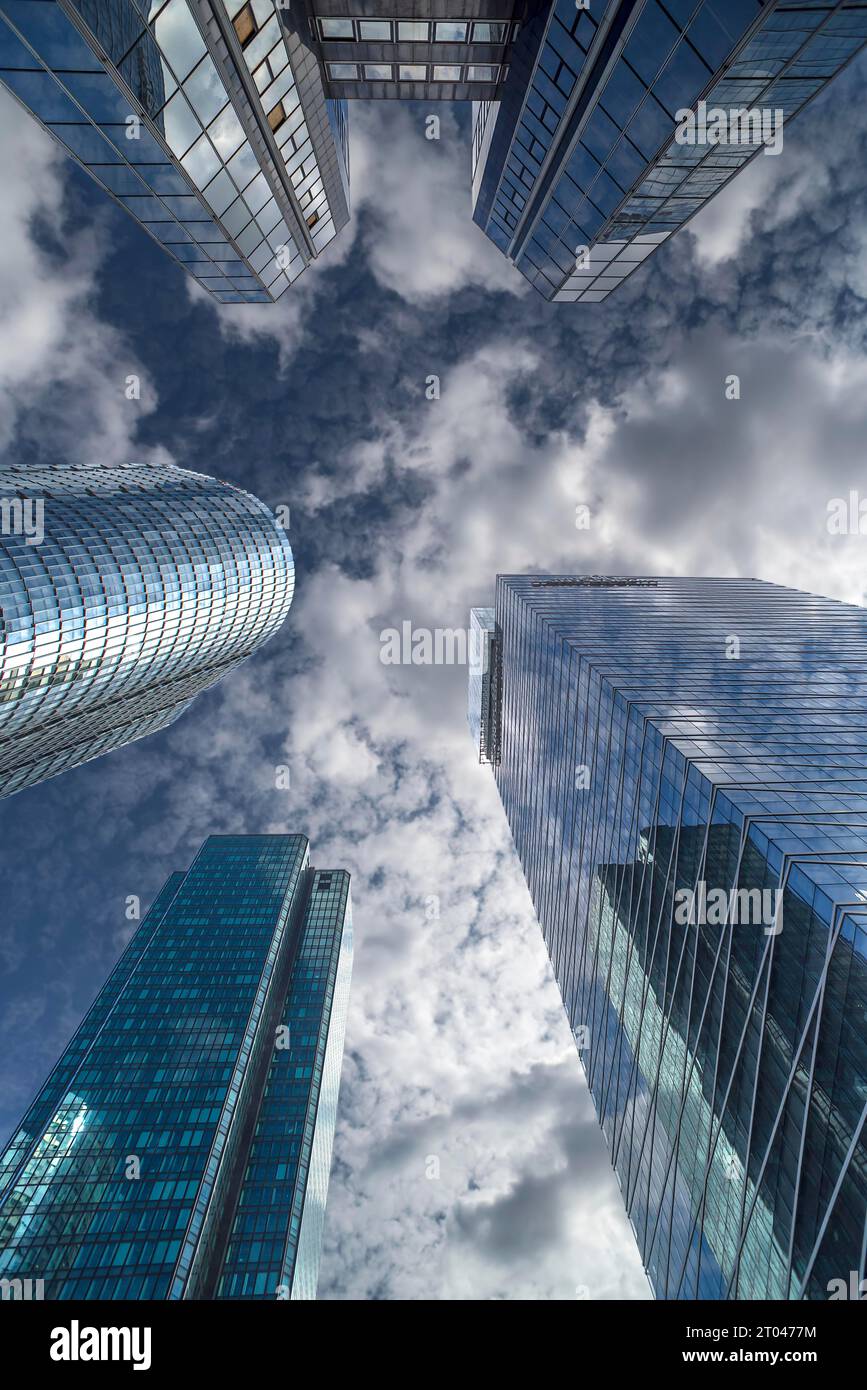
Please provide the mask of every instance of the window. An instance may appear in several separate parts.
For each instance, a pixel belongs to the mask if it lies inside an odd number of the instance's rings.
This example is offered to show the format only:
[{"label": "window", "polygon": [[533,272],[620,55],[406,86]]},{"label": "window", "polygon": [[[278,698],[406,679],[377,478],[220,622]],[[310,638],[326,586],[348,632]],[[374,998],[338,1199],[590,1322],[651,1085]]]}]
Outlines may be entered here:
[{"label": "window", "polygon": [[276,132],[286,119],[286,113],[284,105],[281,100],[268,114],[267,119],[272,132]]},{"label": "window", "polygon": [[338,62],[327,64],[329,76],[332,80],[358,80],[358,71],[356,63],[343,63]]},{"label": "window", "polygon": [[508,24],[503,22],[476,22],[473,26],[473,42],[480,43],[501,43],[505,41]]},{"label": "window", "polygon": [[[312,213],[306,220],[307,225],[309,229],[313,228],[319,220],[319,211],[317,210]],[[328,886],[325,882],[320,882],[319,887],[320,890]]]},{"label": "window", "polygon": [[435,37],[437,42],[465,42],[467,38],[468,24],[464,22],[436,22],[435,27]]},{"label": "window", "polygon": [[433,81],[460,81],[461,75],[461,65],[434,65],[433,72]]},{"label": "window", "polygon": [[496,81],[497,73],[498,70],[496,66],[482,65],[469,65],[467,68],[467,81],[492,82]]},{"label": "window", "polygon": [[391,41],[391,25],[389,21],[377,20],[360,20],[360,39],[370,41]]},{"label": "window", "polygon": [[254,37],[258,30],[258,25],[251,4],[247,2],[236,16],[233,22],[235,31],[242,48]]},{"label": "window", "polygon": [[364,75],[367,80],[392,80],[392,66],[389,64],[364,64]]},{"label": "window", "polygon": [[321,18],[320,23],[323,39],[353,39],[354,35],[352,19]]},{"label": "window", "polygon": [[429,41],[430,27],[427,21],[398,21],[398,36],[401,41]]},{"label": "window", "polygon": [[408,65],[400,65],[399,74],[401,80],[414,81],[424,81],[426,77],[426,66],[423,64],[410,64]]}]

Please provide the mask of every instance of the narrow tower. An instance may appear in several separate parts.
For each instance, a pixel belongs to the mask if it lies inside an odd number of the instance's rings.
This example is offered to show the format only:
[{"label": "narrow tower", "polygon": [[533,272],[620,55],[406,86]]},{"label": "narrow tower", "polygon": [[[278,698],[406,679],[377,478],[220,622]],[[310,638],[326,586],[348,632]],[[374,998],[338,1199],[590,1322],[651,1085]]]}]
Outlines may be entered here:
[{"label": "narrow tower", "polygon": [[41,1280],[45,1299],[311,1299],[315,1297],[336,1113],[352,957],[349,874],[311,868],[308,841],[301,835],[210,836],[188,871],[171,875],[20,1125],[0,1162],[0,1275],[15,1292],[16,1281]]}]

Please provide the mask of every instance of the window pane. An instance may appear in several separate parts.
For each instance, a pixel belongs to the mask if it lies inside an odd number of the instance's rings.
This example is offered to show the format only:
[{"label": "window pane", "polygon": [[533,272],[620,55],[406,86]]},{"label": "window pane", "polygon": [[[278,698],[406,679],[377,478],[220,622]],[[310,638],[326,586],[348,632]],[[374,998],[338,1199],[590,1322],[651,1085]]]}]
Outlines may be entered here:
[{"label": "window pane", "polygon": [[427,41],[429,37],[430,27],[427,22],[413,21],[398,21],[398,36],[400,40],[421,41]]},{"label": "window pane", "polygon": [[391,25],[389,21],[375,20],[360,20],[360,39],[367,40],[391,41]]},{"label": "window pane", "polygon": [[222,159],[226,161],[239,149],[245,138],[243,128],[238,120],[232,107],[229,104],[210,126],[209,131],[210,136]]},{"label": "window pane", "polygon": [[184,92],[204,125],[208,124],[227,103],[228,96],[214,64],[210,57],[206,55],[193,72],[184,82]]},{"label": "window pane", "polygon": [[500,22],[478,22],[473,24],[473,42],[483,43],[490,42],[504,42],[508,24]]},{"label": "window pane", "polygon": [[163,114],[165,138],[168,145],[174,154],[182,156],[202,133],[200,123],[182,94],[178,92],[165,107]]},{"label": "window pane", "polygon": [[234,19],[233,24],[238,38],[243,46],[255,35],[257,27],[256,22],[251,6],[248,2]]},{"label": "window pane", "polygon": [[286,112],[283,104],[281,100],[268,114],[267,119],[272,132],[276,132],[286,119]]},{"label": "window pane", "polygon": [[210,181],[220,168],[220,162],[206,136],[202,136],[183,160],[183,166],[199,188]]},{"label": "window pane", "polygon": [[354,37],[352,20],[346,19],[322,18],[320,21],[323,37],[327,39],[350,39]]},{"label": "window pane", "polygon": [[466,42],[468,26],[466,22],[437,22],[435,26],[435,36],[437,42]]},{"label": "window pane", "polygon": [[196,24],[184,0],[170,0],[170,4],[162,10],[154,25],[155,38],[165,54],[179,81],[185,78],[206,51],[206,47]]}]

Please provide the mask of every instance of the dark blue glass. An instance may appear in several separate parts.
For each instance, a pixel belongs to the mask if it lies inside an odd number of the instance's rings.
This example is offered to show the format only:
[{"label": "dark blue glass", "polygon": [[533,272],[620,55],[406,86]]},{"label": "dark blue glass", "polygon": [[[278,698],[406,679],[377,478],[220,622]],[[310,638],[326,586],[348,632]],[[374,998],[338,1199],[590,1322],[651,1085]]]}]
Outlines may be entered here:
[{"label": "dark blue glass", "polygon": [[867,864],[863,851],[867,804],[863,720],[867,713],[867,618],[865,610],[754,581],[576,576],[499,576],[495,609],[484,611],[496,679],[471,685],[470,728],[483,729],[498,787],[648,1275],[659,1298],[827,1299],[838,1281],[865,1277],[867,1061]]},{"label": "dark blue glass", "polygon": [[4,1233],[0,1275],[10,1281],[40,1279],[48,1299],[313,1298],[315,1293],[335,1120],[352,948],[348,874],[310,868],[308,842],[300,835],[210,837],[187,873],[171,876],[0,1159],[0,1220]]}]

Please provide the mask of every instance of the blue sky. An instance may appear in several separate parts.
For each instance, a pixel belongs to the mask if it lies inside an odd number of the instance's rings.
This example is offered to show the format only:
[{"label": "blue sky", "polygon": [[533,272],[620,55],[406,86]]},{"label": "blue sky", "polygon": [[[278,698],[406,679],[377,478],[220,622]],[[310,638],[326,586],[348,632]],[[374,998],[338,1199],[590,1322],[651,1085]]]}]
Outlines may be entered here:
[{"label": "blue sky", "polygon": [[[490,602],[497,571],[685,573],[754,576],[864,602],[864,538],[828,534],[827,503],[865,482],[867,241],[863,58],[787,131],[783,156],[764,157],[604,306],[545,306],[470,222],[467,116],[443,107],[441,140],[424,140],[426,108],[385,103],[352,108],[353,224],[277,306],[215,307],[4,98],[0,285],[6,329],[0,348],[0,443],[12,461],[165,459],[245,486],[270,505],[289,504],[298,578],[295,603],[279,635],[167,731],[0,803],[4,877],[0,929],[2,1130],[10,1130],[106,976],[130,929],[123,902],[134,893],[146,904],[209,832],[305,831],[318,867],[345,866],[353,873],[357,951],[320,1295],[329,1298],[614,1298],[648,1293],[490,774],[475,763],[465,724],[465,671],[380,663],[380,632],[408,620],[429,628],[465,625],[469,607]],[[127,374],[141,375],[141,401],[124,398]],[[577,505],[590,506],[590,530],[575,529]],[[440,400],[425,399],[428,375],[441,377]],[[741,400],[725,399],[729,375],[741,377]],[[275,787],[277,765],[291,767],[290,790]]]}]

